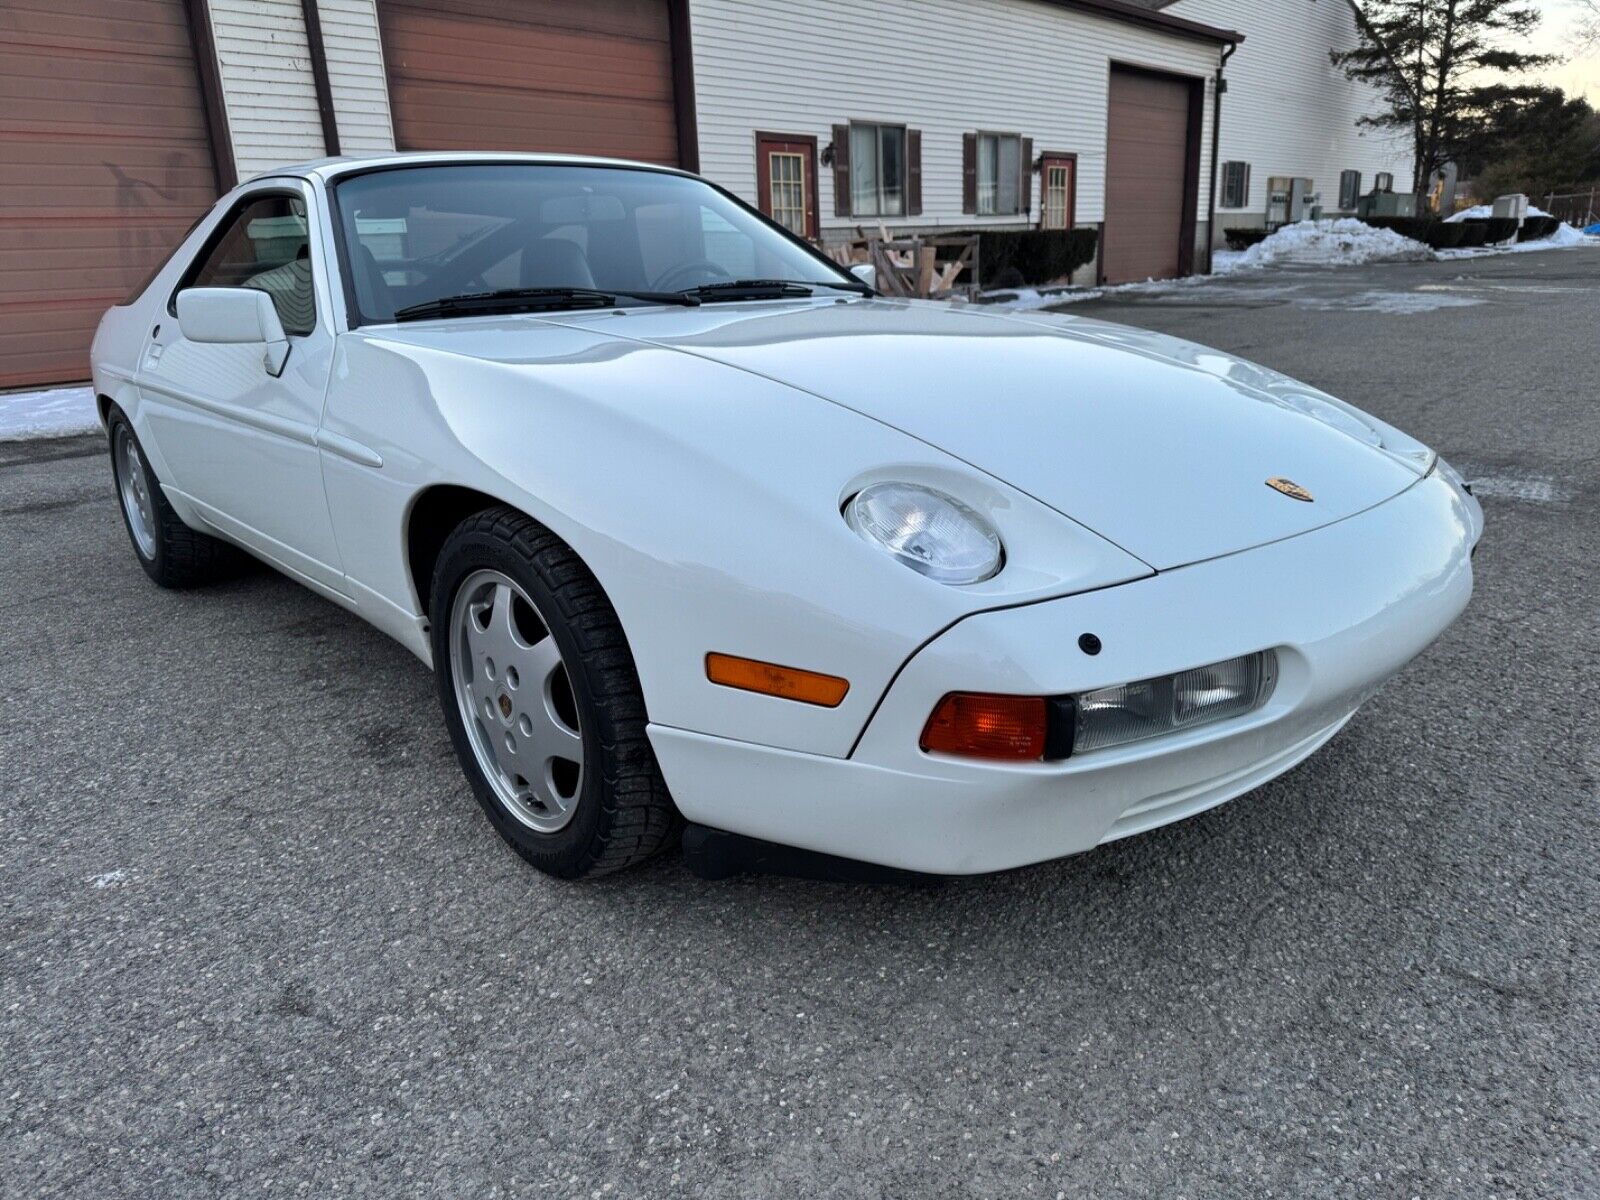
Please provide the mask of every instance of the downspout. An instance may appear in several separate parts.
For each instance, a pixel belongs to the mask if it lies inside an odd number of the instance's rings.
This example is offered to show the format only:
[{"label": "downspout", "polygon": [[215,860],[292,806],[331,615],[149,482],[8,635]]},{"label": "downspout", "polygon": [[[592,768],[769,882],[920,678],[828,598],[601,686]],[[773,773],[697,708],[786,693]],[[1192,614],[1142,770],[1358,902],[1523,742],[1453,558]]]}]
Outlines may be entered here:
[{"label": "downspout", "polygon": [[1207,222],[1208,242],[1206,259],[1208,274],[1211,270],[1217,238],[1216,219],[1218,174],[1219,168],[1218,159],[1220,148],[1220,125],[1222,97],[1226,90],[1224,72],[1226,64],[1236,50],[1238,45],[1230,43],[1223,48],[1216,71],[1213,90],[1212,137],[1210,161],[1210,187],[1208,199],[1208,218]]}]

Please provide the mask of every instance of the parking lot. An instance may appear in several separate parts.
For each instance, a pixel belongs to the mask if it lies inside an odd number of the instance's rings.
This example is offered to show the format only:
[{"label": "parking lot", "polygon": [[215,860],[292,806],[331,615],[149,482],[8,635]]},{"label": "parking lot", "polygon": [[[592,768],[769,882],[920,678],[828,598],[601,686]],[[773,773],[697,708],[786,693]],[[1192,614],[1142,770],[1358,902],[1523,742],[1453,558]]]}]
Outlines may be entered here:
[{"label": "parking lot", "polygon": [[1074,305],[1071,314],[1126,321],[1218,346],[1304,378],[1416,433],[1475,480],[1489,521],[1469,612],[1322,751],[1274,783],[1206,815],[1075,858],[998,876],[915,886],[846,886],[761,877],[705,884],[669,855],[639,871],[577,886],[538,876],[499,841],[461,780],[425,669],[381,634],[265,569],[208,592],[162,593],[146,581],[129,549],[97,439],[0,445],[0,1196],[1102,1197],[1106,1196],[1600,1196],[1600,383],[1600,248],[1475,260],[1262,274]]}]

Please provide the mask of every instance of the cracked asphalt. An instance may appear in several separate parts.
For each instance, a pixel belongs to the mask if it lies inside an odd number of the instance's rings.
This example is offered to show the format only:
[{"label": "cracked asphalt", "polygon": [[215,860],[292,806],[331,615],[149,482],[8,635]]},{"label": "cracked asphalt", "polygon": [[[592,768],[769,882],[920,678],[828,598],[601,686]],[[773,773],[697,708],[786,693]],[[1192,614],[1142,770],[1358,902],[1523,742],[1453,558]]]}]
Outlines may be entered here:
[{"label": "cracked asphalt", "polygon": [[1294,271],[1103,300],[1070,310],[1171,331],[1288,370],[1402,425],[1480,480],[1488,521],[1472,608],[1323,751],[1279,780],[1209,814],[1072,859],[1000,876],[907,889],[755,878],[708,885],[668,856],[637,872],[577,886],[541,878],[498,841],[460,780],[424,669],[374,630],[266,570],[202,593],[160,593],[138,571],[113,505],[107,458],[95,439],[0,446],[0,1197],[507,1196],[744,1197],[1579,1197],[1600,1195],[1600,720],[1600,415],[1600,249],[1462,262]]}]

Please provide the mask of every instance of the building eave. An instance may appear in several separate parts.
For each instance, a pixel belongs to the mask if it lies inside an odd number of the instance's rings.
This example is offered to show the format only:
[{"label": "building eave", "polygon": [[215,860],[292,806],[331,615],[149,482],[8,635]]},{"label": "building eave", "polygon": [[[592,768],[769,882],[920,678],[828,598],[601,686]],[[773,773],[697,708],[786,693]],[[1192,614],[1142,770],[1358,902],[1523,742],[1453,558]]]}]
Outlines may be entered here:
[{"label": "building eave", "polygon": [[1221,45],[1236,45],[1246,40],[1243,33],[1212,26],[1203,23],[1169,15],[1162,11],[1146,8],[1121,0],[1041,0],[1054,6],[1083,12],[1125,23],[1154,29],[1174,35]]}]

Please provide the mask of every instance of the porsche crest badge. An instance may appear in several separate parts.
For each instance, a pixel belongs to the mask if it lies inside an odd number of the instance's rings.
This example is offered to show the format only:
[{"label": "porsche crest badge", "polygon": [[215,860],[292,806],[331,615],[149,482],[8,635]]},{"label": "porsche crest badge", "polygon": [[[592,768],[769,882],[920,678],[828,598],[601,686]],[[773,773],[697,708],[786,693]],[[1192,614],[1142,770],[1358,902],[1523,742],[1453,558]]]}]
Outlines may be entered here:
[{"label": "porsche crest badge", "polygon": [[1296,500],[1307,502],[1311,502],[1315,499],[1308,490],[1289,479],[1282,477],[1272,477],[1265,481],[1267,485],[1282,494]]}]

